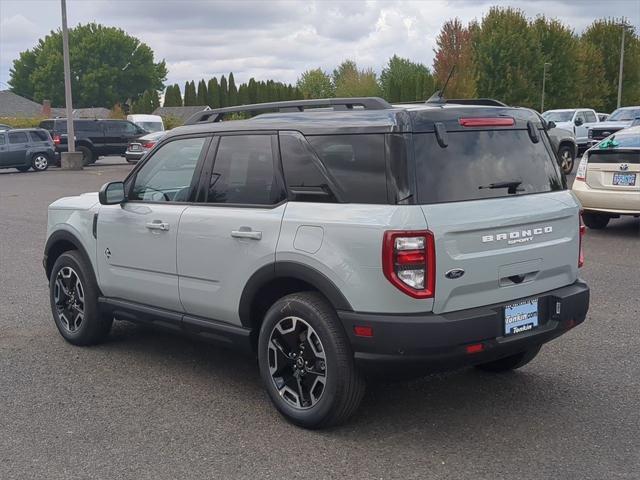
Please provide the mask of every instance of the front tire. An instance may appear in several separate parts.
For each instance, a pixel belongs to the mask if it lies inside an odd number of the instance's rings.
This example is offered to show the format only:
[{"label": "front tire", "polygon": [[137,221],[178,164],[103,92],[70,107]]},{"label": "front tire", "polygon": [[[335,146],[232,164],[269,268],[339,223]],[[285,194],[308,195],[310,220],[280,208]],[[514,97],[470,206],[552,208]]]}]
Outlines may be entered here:
[{"label": "front tire", "polygon": [[258,345],[258,358],[261,376],[271,400],[279,412],[290,421],[299,426],[312,429],[334,426],[343,423],[350,418],[359,406],[365,391],[365,383],[362,375],[356,368],[348,339],[334,309],[320,294],[313,292],[303,292],[286,296],[274,303],[266,314],[260,330]]},{"label": "front tire", "polygon": [[104,340],[110,331],[113,321],[113,317],[101,315],[98,308],[98,287],[90,265],[83,259],[79,252],[74,250],[66,252],[59,256],[53,267],[50,278],[50,304],[55,323],[60,333],[69,343],[82,346],[95,344]]},{"label": "front tire", "polygon": [[37,172],[46,171],[49,166],[49,158],[46,154],[42,153],[38,153],[33,155],[31,165],[33,170]]},{"label": "front tire", "polygon": [[476,365],[476,368],[483,371],[494,373],[501,373],[511,371],[522,367],[530,362],[536,357],[542,346],[538,346],[528,350],[490,362],[478,365]]},{"label": "front tire", "polygon": [[588,212],[582,212],[582,218],[586,226],[591,229],[603,229],[609,224],[610,218],[608,215],[604,214]]}]

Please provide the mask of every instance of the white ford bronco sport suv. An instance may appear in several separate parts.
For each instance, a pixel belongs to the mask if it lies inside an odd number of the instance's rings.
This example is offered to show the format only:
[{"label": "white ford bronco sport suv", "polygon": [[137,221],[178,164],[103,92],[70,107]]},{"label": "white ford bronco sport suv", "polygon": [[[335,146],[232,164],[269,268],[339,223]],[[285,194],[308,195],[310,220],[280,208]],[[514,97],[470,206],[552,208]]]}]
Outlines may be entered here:
[{"label": "white ford bronco sport suv", "polygon": [[[355,412],[363,396],[367,372],[402,372],[412,367],[423,373],[473,364],[493,373],[518,368],[533,359],[543,345],[586,319],[590,290],[577,276],[582,259],[579,205],[560,172],[540,117],[533,111],[499,104],[457,105],[443,101],[394,107],[378,97],[281,102],[203,111],[166,135],[122,182],[108,183],[98,192],[58,200],[50,206],[44,264],[50,287],[50,301],[55,324],[64,338],[74,345],[94,344],[106,338],[114,319],[151,323],[255,353],[266,390],[277,409],[292,422],[311,429],[342,423]],[[266,112],[246,120],[221,121],[226,114],[243,111]]]}]

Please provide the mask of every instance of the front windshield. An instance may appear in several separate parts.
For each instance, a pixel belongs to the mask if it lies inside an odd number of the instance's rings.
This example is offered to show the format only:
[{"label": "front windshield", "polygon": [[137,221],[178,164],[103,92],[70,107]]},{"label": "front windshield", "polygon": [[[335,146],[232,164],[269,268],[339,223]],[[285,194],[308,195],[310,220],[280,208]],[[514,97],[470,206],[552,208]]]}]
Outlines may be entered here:
[{"label": "front windshield", "polygon": [[156,132],[163,131],[163,124],[159,122],[139,122],[136,124],[148,132]]},{"label": "front windshield", "polygon": [[542,116],[546,121],[561,122],[568,122],[572,119],[574,112],[572,111],[548,111],[544,113],[543,112]]},{"label": "front windshield", "polygon": [[618,109],[612,113],[608,120],[609,121],[628,121],[633,120],[638,117],[640,117],[640,108],[636,109]]}]

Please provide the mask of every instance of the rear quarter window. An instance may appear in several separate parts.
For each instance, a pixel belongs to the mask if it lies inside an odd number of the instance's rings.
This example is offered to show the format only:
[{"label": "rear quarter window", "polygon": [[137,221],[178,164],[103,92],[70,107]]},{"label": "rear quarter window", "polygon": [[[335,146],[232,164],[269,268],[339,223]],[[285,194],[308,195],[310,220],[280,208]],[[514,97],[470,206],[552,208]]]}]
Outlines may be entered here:
[{"label": "rear quarter window", "polygon": [[[440,147],[434,133],[414,134],[414,141],[418,203],[427,204],[463,201],[550,192],[567,188],[566,184],[546,143],[546,139],[541,134],[539,143],[534,143],[526,130],[500,130],[448,131],[448,146],[444,148]],[[488,188],[492,183],[521,181],[515,194],[510,194],[508,188]]]},{"label": "rear quarter window", "polygon": [[49,140],[49,136],[46,131],[40,130],[34,130],[29,132],[29,133],[33,142],[40,142],[47,141]]}]

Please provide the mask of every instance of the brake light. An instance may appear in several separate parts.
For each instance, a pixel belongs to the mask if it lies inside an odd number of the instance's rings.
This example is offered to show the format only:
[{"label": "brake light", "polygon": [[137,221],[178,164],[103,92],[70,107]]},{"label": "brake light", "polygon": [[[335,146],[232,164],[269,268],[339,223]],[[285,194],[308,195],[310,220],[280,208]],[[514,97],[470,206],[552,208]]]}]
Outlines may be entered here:
[{"label": "brake light", "polygon": [[382,256],[383,272],[385,276],[393,285],[404,293],[415,298],[433,298],[435,290],[435,245],[433,233],[425,229],[425,231],[388,231],[384,233]]},{"label": "brake light", "polygon": [[142,144],[142,147],[146,149],[152,149],[155,144],[155,142],[147,142]]},{"label": "brake light", "polygon": [[53,142],[55,145],[59,145],[61,143],[61,139],[60,135],[54,135],[53,140]]},{"label": "brake light", "polygon": [[580,212],[579,219],[579,249],[578,264],[578,268],[581,268],[584,264],[585,260],[583,248],[583,238],[586,232],[586,228],[583,222],[582,217],[582,212]]},{"label": "brake light", "polygon": [[473,118],[459,118],[459,124],[464,127],[485,127],[508,126],[512,126],[515,124],[515,120],[510,117],[477,117]]},{"label": "brake light", "polygon": [[587,168],[588,162],[588,152],[585,152],[581,159],[581,160],[577,169],[576,174],[575,180],[581,181],[585,181],[586,179]]}]

